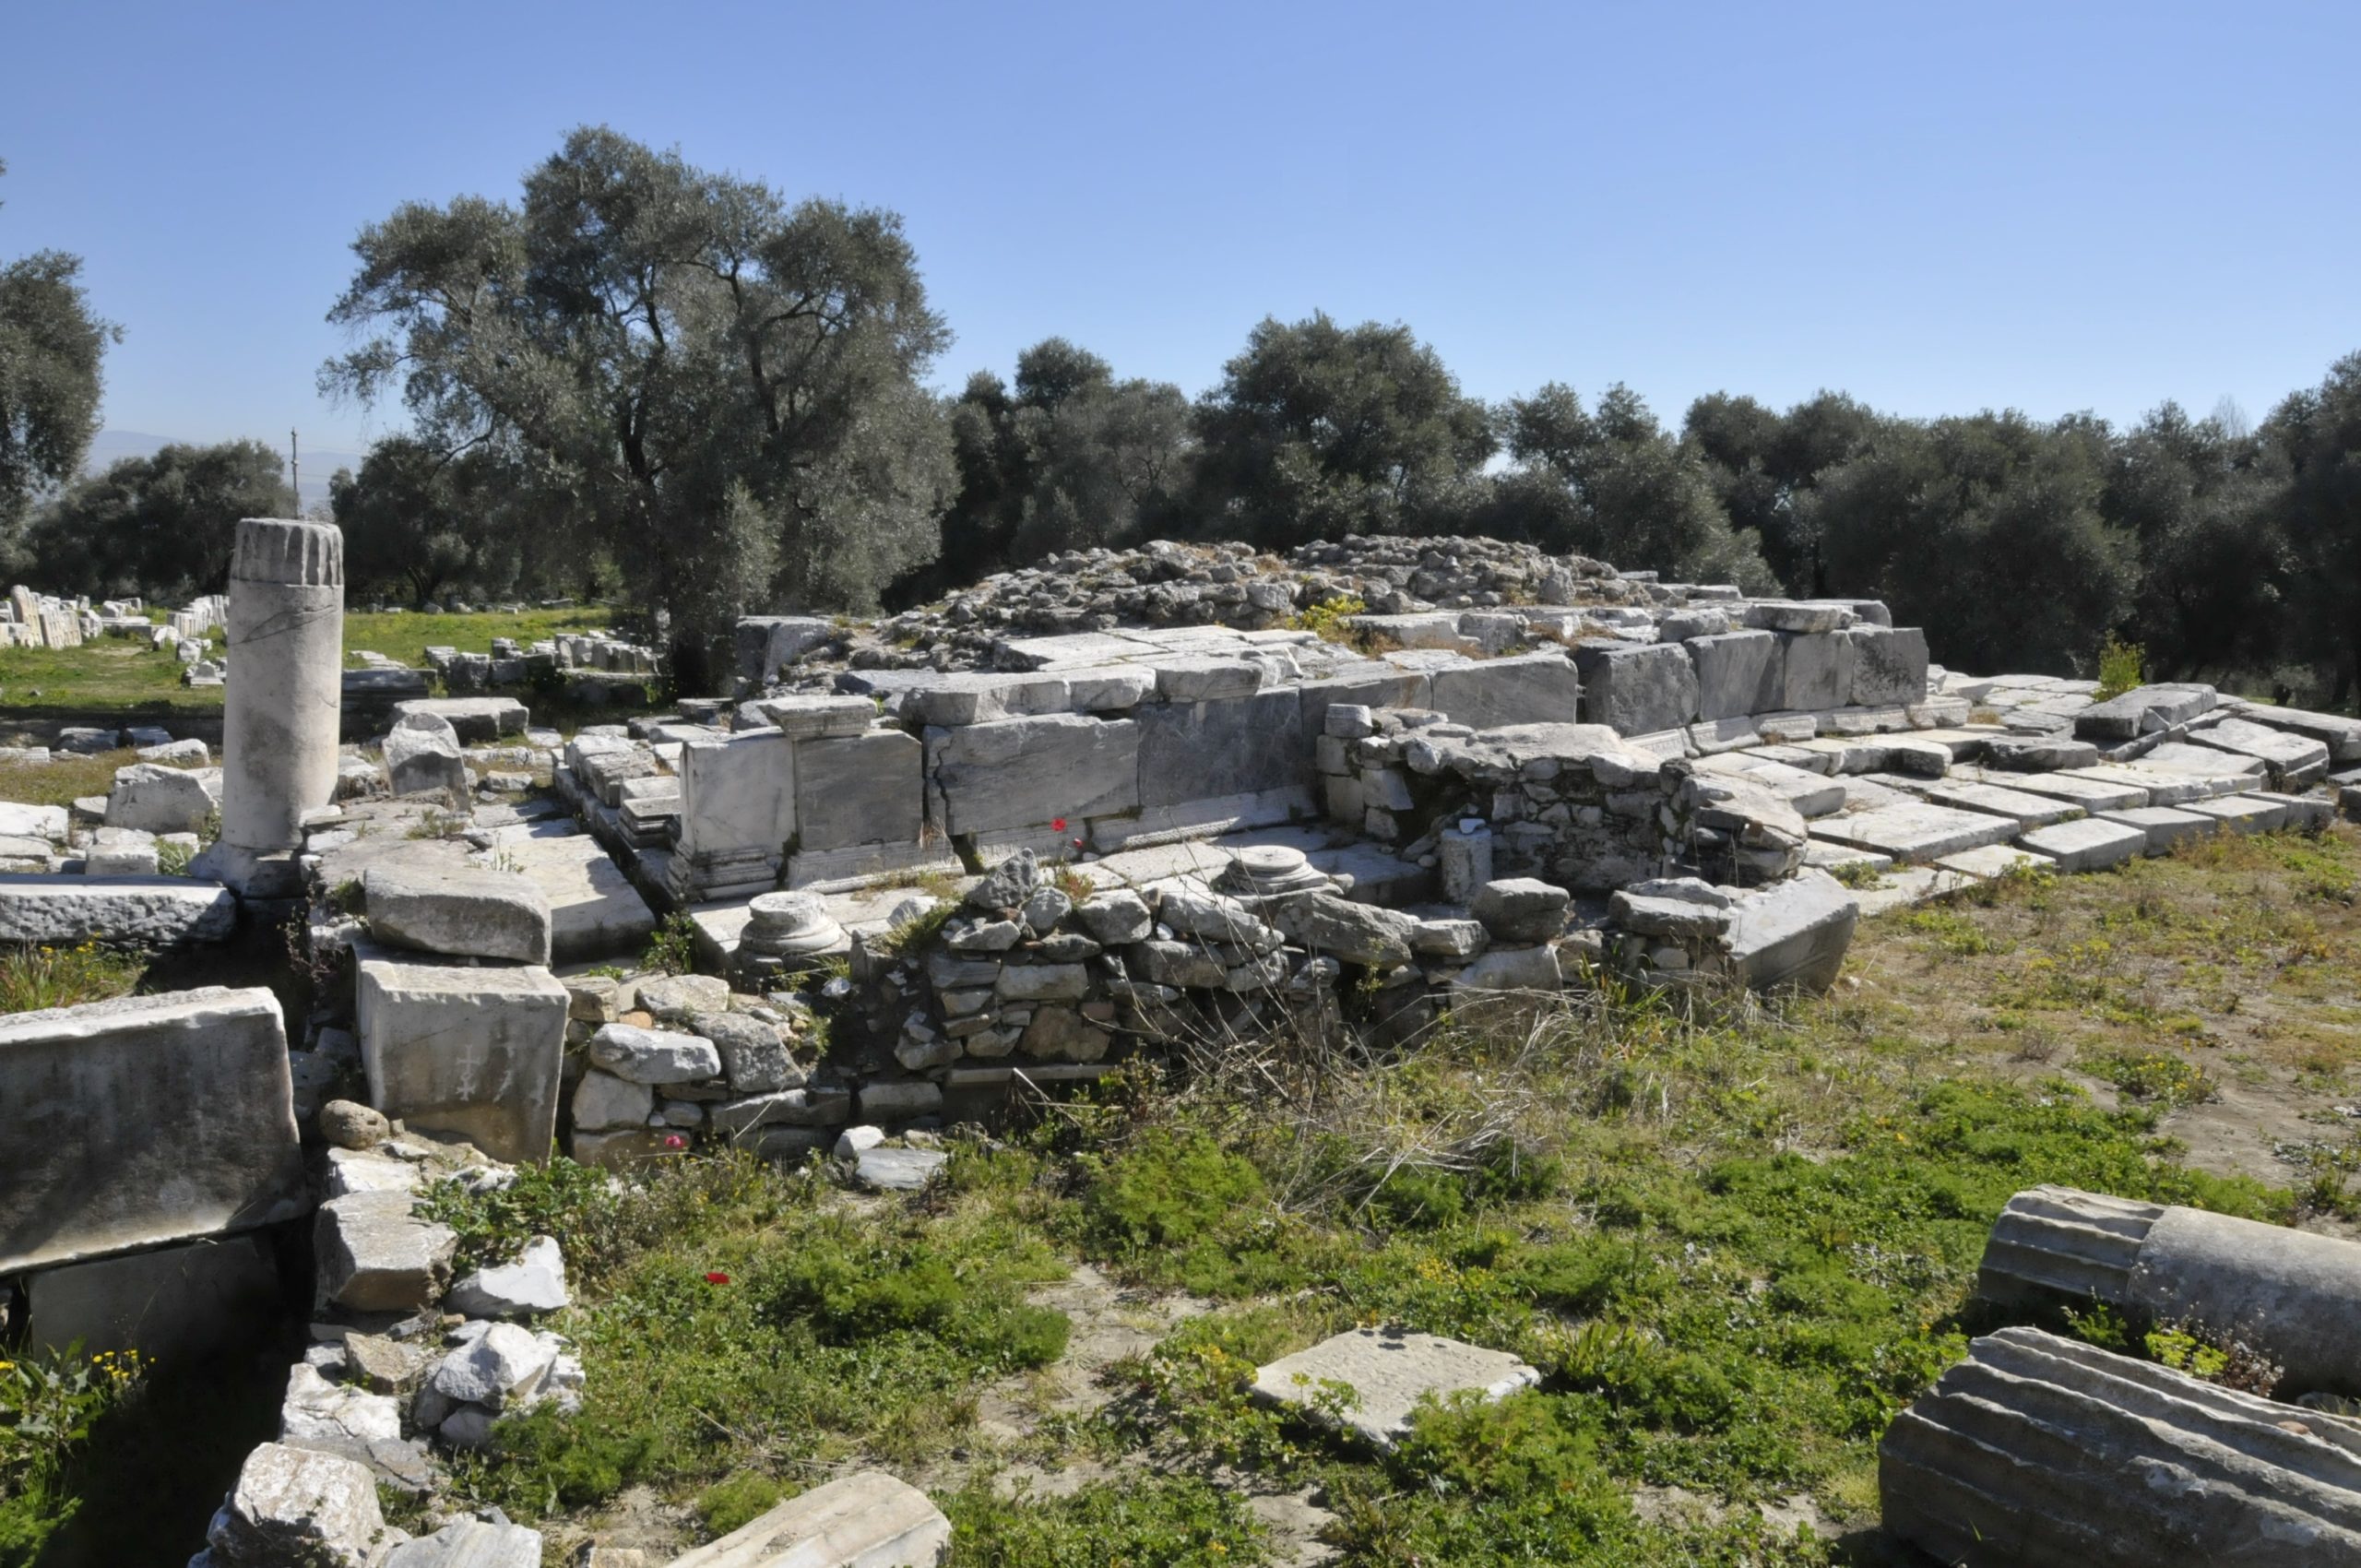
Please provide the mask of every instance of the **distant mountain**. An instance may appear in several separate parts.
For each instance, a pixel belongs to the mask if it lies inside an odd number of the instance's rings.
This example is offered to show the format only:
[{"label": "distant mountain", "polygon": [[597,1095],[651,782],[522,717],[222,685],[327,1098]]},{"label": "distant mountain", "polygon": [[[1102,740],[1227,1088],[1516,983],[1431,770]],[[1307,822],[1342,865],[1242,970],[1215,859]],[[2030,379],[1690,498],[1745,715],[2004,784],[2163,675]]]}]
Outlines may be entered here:
[{"label": "distant mountain", "polygon": [[[339,468],[359,469],[364,454],[305,447],[301,453],[300,500],[305,509],[327,504],[328,480]],[[101,431],[93,440],[83,469],[86,473],[96,473],[125,458],[147,457],[179,438],[109,429]],[[284,438],[270,444],[285,457]]]}]

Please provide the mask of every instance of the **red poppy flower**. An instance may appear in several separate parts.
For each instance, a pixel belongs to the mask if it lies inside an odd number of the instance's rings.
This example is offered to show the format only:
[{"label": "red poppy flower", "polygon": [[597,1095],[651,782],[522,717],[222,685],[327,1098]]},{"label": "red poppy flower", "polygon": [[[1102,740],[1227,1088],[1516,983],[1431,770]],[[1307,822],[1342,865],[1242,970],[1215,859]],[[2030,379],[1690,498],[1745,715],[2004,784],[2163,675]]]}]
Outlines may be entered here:
[{"label": "red poppy flower", "polygon": [[1053,831],[1062,834],[1067,829],[1067,819],[1062,816],[1052,819],[1050,826]]},{"label": "red poppy flower", "polygon": [[710,1271],[704,1276],[706,1283],[718,1286],[730,1284],[730,1276],[724,1272],[717,1271]]},{"label": "red poppy flower", "polygon": [[687,1147],[687,1140],[682,1134],[674,1134],[666,1135],[662,1146],[668,1150],[679,1150]]},{"label": "red poppy flower", "polygon": [[1085,840],[1081,838],[1075,838],[1071,841],[1074,848],[1079,850],[1085,848]]}]

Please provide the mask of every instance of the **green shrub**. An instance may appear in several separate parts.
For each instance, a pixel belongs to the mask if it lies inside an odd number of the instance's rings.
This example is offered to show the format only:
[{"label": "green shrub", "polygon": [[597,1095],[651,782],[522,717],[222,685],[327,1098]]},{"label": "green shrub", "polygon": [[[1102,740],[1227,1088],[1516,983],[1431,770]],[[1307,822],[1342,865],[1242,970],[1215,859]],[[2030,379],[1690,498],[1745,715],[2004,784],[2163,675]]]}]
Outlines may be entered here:
[{"label": "green shrub", "polygon": [[1180,1134],[1160,1127],[1148,1129],[1130,1147],[1100,1163],[1085,1196],[1086,1210],[1101,1241],[1123,1248],[1182,1246],[1213,1234],[1247,1209],[1259,1206],[1266,1194],[1260,1173],[1244,1158],[1226,1151],[1207,1134],[1195,1132]]},{"label": "green shrub", "polygon": [[99,1420],[138,1391],[146,1373],[145,1362],[135,1349],[85,1357],[78,1343],[63,1352],[0,1360],[0,1565],[11,1568],[38,1562],[44,1543],[74,1516],[84,1501],[66,1482],[68,1466],[88,1443]]},{"label": "green shrub", "polygon": [[641,962],[641,968],[674,975],[688,974],[694,970],[696,949],[696,926],[687,911],[676,910],[666,918],[652,934]]},{"label": "green shrub", "polygon": [[1006,1279],[962,1270],[955,1255],[920,1241],[876,1248],[835,1247],[819,1241],[775,1260],[756,1285],[774,1317],[804,1321],[824,1345],[851,1346],[888,1334],[922,1334],[944,1342],[976,1362],[1004,1369],[1046,1365],[1062,1354],[1072,1324],[1062,1312],[1025,1304]]},{"label": "green shrub", "polygon": [[761,1516],[782,1500],[783,1488],[771,1478],[752,1470],[738,1472],[706,1489],[698,1497],[694,1506],[708,1534],[716,1538],[728,1535]]},{"label": "green shrub", "polygon": [[1480,1496],[1507,1496],[1533,1492],[1561,1496],[1588,1492],[1619,1495],[1597,1461],[1596,1431],[1560,1420],[1567,1402],[1529,1390],[1492,1402],[1466,1391],[1444,1402],[1422,1404],[1391,1457],[1406,1484]]},{"label": "green shrub", "polygon": [[951,1559],[964,1568],[1192,1568],[1236,1564],[1248,1568],[1269,1562],[1262,1529],[1238,1491],[1192,1476],[1148,1475],[1120,1482],[1094,1481],[1062,1498],[1000,1497],[987,1479],[978,1480],[943,1502],[954,1528]]},{"label": "green shrub", "polygon": [[466,1465],[473,1495],[496,1501],[524,1518],[536,1518],[562,1508],[582,1507],[602,1502],[648,1472],[658,1453],[656,1434],[643,1426],[629,1423],[628,1407],[595,1406],[581,1415],[568,1418],[551,1404],[495,1424],[490,1452]]},{"label": "green shrub", "polygon": [[87,943],[70,946],[20,944],[0,952],[0,1015],[70,1006],[127,995],[136,988],[145,969],[140,960]]},{"label": "green shrub", "polygon": [[2121,642],[2112,632],[2104,639],[2098,653],[2098,687],[2094,698],[2102,701],[2128,693],[2143,683],[2144,649],[2142,645]]}]

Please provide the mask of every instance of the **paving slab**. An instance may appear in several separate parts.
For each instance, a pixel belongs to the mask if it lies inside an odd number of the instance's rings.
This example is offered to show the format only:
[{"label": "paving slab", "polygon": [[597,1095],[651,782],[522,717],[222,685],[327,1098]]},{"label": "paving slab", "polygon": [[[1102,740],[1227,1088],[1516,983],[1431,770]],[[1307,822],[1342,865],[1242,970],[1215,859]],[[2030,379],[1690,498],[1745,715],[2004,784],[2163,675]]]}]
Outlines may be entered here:
[{"label": "paving slab", "polygon": [[2149,836],[2142,827],[2093,817],[2036,828],[2019,837],[2018,845],[2051,858],[2061,873],[2075,873],[2108,868],[2145,853]]},{"label": "paving slab", "polygon": [[2328,746],[2333,762],[2342,765],[2361,761],[2361,718],[2270,707],[2257,703],[2239,703],[2239,715],[2252,722],[2311,738]]},{"label": "paving slab", "polygon": [[2097,814],[2097,819],[2139,828],[2146,837],[2145,853],[2152,856],[2168,853],[2172,847],[2184,839],[2206,836],[2220,829],[2218,819],[2180,807],[2153,806]]},{"label": "paving slab", "polygon": [[1924,802],[1906,802],[1822,819],[1810,825],[1810,837],[1829,842],[1884,853],[1904,862],[1920,862],[2013,837],[2020,829],[2013,819]]},{"label": "paving slab", "polygon": [[2319,780],[2328,771],[2331,751],[2324,742],[2235,717],[2192,731],[2189,739],[2194,744],[2263,763],[2273,784],[2299,788]]},{"label": "paving slab", "polygon": [[2213,818],[2225,827],[2245,835],[2273,831],[2284,826],[2288,813],[2284,804],[2249,794],[2189,802],[2182,809]]},{"label": "paving slab", "polygon": [[2149,790],[2130,783],[2103,781],[2069,773],[2019,774],[1970,767],[1954,769],[1954,775],[1963,782],[1987,783],[2029,794],[2072,802],[2089,812],[2127,809],[2150,805]]},{"label": "paving slab", "polygon": [[2043,854],[2011,846],[1994,844],[1940,858],[1935,863],[1937,867],[1984,880],[1991,880],[2019,870],[2037,871],[2057,869],[2057,861]]},{"label": "paving slab", "polygon": [[1511,1354],[1426,1334],[1363,1328],[1348,1331],[1258,1369],[1253,1387],[1256,1398],[1318,1416],[1320,1404],[1339,1383],[1351,1388],[1350,1402],[1336,1418],[1342,1425],[1381,1448],[1390,1449],[1408,1429],[1408,1419],[1422,1397],[1472,1392],[1489,1401],[1540,1382],[1539,1371]]},{"label": "paving slab", "polygon": [[2085,814],[2082,806],[2056,799],[1987,784],[1940,781],[1923,790],[1927,799],[1936,803],[1998,815],[2013,821],[2020,831],[2076,818]]},{"label": "paving slab", "polygon": [[731,1534],[670,1561],[670,1568],[933,1568],[949,1546],[953,1530],[946,1517],[918,1490],[883,1472],[869,1471],[830,1481],[781,1503]]},{"label": "paving slab", "polygon": [[1856,900],[1864,918],[1911,906],[1976,885],[1977,879],[1953,870],[1931,866],[1899,866],[1884,873],[1870,886],[1855,890]]},{"label": "paving slab", "polygon": [[2185,802],[2236,792],[2253,786],[2253,777],[2225,773],[2200,774],[2182,769],[2149,766],[2144,760],[2127,764],[2106,763],[2091,768],[2074,769],[2046,777],[2044,783],[2062,778],[2076,778],[2144,790],[2149,807],[2172,807]]}]

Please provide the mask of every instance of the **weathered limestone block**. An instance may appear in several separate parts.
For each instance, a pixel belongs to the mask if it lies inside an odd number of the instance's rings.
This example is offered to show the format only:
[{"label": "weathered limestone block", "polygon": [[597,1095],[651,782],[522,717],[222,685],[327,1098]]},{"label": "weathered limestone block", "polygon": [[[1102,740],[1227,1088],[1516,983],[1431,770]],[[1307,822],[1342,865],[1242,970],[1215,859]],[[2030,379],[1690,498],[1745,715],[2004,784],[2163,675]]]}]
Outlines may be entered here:
[{"label": "weathered limestone block", "polygon": [[201,831],[218,806],[221,782],[219,775],[142,762],[117,769],[108,800],[106,818],[107,826],[160,833]]},{"label": "weathered limestone block", "polygon": [[918,738],[896,730],[876,729],[853,735],[796,741],[796,805],[798,849],[805,853],[844,849],[869,843],[913,844],[921,837],[925,813],[925,747]]},{"label": "weathered limestone block", "polygon": [[1828,635],[1850,626],[1858,617],[1854,608],[1857,600],[1763,600],[1748,603],[1744,615],[1746,625],[1786,634]]},{"label": "weathered limestone block", "polygon": [[395,796],[439,795],[457,802],[465,800],[469,784],[464,755],[455,730],[445,719],[430,713],[413,713],[397,719],[385,739],[383,756],[391,790]]},{"label": "weathered limestone block", "polygon": [[331,1199],[320,1206],[314,1221],[315,1278],[320,1304],[357,1312],[410,1312],[433,1303],[445,1291],[457,1238],[448,1227],[421,1218],[412,1212],[414,1194],[408,1191],[363,1191]]},{"label": "weathered limestone block", "polygon": [[1781,634],[1782,700],[1777,707],[1785,710],[1812,712],[1843,707],[1851,701],[1848,682],[1852,662],[1852,644],[1834,631],[1825,632]]},{"label": "weathered limestone block", "polygon": [[1573,722],[1577,718],[1584,680],[1573,662],[1555,649],[1489,659],[1432,672],[1429,705],[1453,720],[1479,730],[1535,722]]},{"label": "weathered limestone block", "polygon": [[754,685],[765,685],[777,679],[781,670],[814,647],[831,641],[836,634],[831,623],[825,618],[799,616],[756,616],[742,618],[736,625],[734,646],[740,674]]},{"label": "weathered limestone block", "polygon": [[1344,1427],[1379,1448],[1391,1448],[1408,1431],[1409,1420],[1422,1400],[1472,1392],[1482,1400],[1496,1400],[1540,1382],[1540,1372],[1512,1354],[1425,1334],[1358,1327],[1257,1369],[1253,1396],[1264,1403],[1289,1407],[1320,1420],[1330,1419],[1320,1403],[1323,1384],[1343,1384],[1352,1388],[1351,1401],[1335,1418]]},{"label": "weathered limestone block", "polygon": [[430,865],[386,864],[370,867],[363,875],[364,908],[373,938],[391,945],[431,953],[541,964],[550,963],[552,920],[548,901],[534,883],[511,872]]},{"label": "weathered limestone block", "polygon": [[1295,689],[1279,688],[1226,699],[1148,705],[1137,709],[1137,804],[1146,810],[1311,784],[1311,748],[1303,733],[1301,701]]},{"label": "weathered limestone block", "polygon": [[475,1318],[521,1318],[554,1313],[567,1305],[570,1300],[563,1254],[557,1241],[548,1236],[534,1236],[513,1262],[485,1267],[457,1281],[446,1296],[446,1309]]},{"label": "weathered limestone block", "polygon": [[618,864],[587,834],[528,837],[504,846],[502,852],[520,875],[540,889],[552,912],[551,962],[573,964],[642,953],[656,923],[652,909]]},{"label": "weathered limestone block", "polygon": [[2191,731],[2190,742],[2240,757],[2262,761],[2274,789],[2303,789],[2325,777],[2331,758],[2329,746],[2319,740],[2233,717]]},{"label": "weathered limestone block", "polygon": [[355,1460],[267,1442],[249,1453],[233,1488],[206,1533],[212,1568],[280,1568],[299,1562],[309,1568],[377,1568],[385,1552],[408,1538],[384,1522],[373,1471]]},{"label": "weathered limestone block", "polygon": [[2248,704],[2240,708],[2243,717],[2256,723],[2311,738],[2328,746],[2332,762],[2343,766],[2361,761],[2361,718]]},{"label": "weathered limestone block", "polygon": [[1495,880],[1477,889],[1470,911],[1486,928],[1495,941],[1507,944],[1545,942],[1561,932],[1572,897],[1567,889],[1531,877]]},{"label": "weathered limestone block", "polygon": [[2152,806],[2095,814],[2097,819],[2137,830],[2144,836],[2146,855],[2154,856],[2169,853],[2174,845],[2185,839],[2204,837],[2219,830],[2220,825],[2213,819],[2193,811],[2164,806]]},{"label": "weathered limestone block", "polygon": [[1690,638],[1685,642],[1695,669],[1698,685],[1698,718],[1711,721],[1777,710],[1784,703],[1784,663],[1778,637],[1767,630],[1747,630]]},{"label": "weathered limestone block", "polygon": [[151,1244],[258,1227],[296,1217],[307,1207],[281,1014],[268,990],[205,988],[0,1017],[0,1273],[94,1257]]},{"label": "weathered limestone block", "polygon": [[951,1542],[951,1525],[919,1491],[883,1472],[871,1471],[842,1478],[782,1503],[739,1530],[673,1560],[669,1568],[761,1568],[765,1564],[807,1568],[934,1568]]},{"label": "weathered limestone block", "polygon": [[490,744],[504,735],[522,735],[529,723],[529,711],[522,701],[504,696],[472,696],[469,697],[417,698],[396,703],[392,711],[396,721],[413,713],[433,715],[448,722],[462,745]]},{"label": "weathered limestone block", "polygon": [[2153,1568],[2165,1563],[2226,1568],[2321,1568],[2361,1561],[2361,1422],[2266,1400],[2036,1330],[2012,1327],[1974,1341],[1967,1357],[1890,1426],[1879,1450],[1884,1527],[1944,1562],[1970,1568]]},{"label": "weathered limestone block", "polygon": [[1753,991],[1763,992],[1790,988],[1813,992],[1824,992],[1836,979],[1858,919],[1858,904],[1851,893],[1826,872],[1806,867],[1788,879],[1745,894],[1734,902],[1725,940],[1727,965],[1733,979]]},{"label": "weathered limestone block", "polygon": [[1309,682],[1297,688],[1303,712],[1303,731],[1308,737],[1327,733],[1326,716],[1330,707],[1340,705],[1375,708],[1396,707],[1424,708],[1430,706],[1431,683],[1430,675],[1377,660],[1343,670],[1329,678]]},{"label": "weathered limestone block", "polygon": [[73,944],[92,941],[160,948],[228,939],[237,923],[237,901],[219,883],[161,876],[126,877],[42,874],[0,879],[0,943]]},{"label": "weathered limestone block", "polygon": [[1240,659],[1196,657],[1157,660],[1154,670],[1156,700],[1162,704],[1180,705],[1240,699],[1252,695],[1262,687],[1265,672],[1261,665]]},{"label": "weathered limestone block", "polygon": [[1284,899],[1273,913],[1273,921],[1283,933],[1305,948],[1358,965],[1388,968],[1409,961],[1418,923],[1415,918],[1397,911],[1352,901],[1334,893],[1317,892]]},{"label": "weathered limestone block", "polygon": [[1928,656],[1924,632],[1918,628],[1894,628],[1872,624],[1857,624],[1841,634],[1849,651],[1850,671],[1847,702],[1867,706],[1918,703],[1926,698]]},{"label": "weathered limestone block", "polygon": [[545,1559],[542,1533],[524,1526],[464,1518],[428,1535],[399,1543],[385,1560],[383,1568],[539,1568]]},{"label": "weathered limestone block", "polygon": [[374,1108],[427,1132],[464,1139],[495,1158],[512,1162],[539,1161],[548,1158],[554,1134],[568,997],[564,987],[542,968],[463,968],[378,958],[360,964],[357,1013],[362,1052]]},{"label": "weathered limestone block", "polygon": [[676,850],[692,858],[749,851],[774,858],[783,857],[787,842],[795,836],[797,798],[794,749],[782,731],[752,730],[719,740],[689,742],[682,747],[679,764],[682,806]]},{"label": "weathered limestone block", "polygon": [[2139,687],[2114,698],[2087,707],[2073,716],[2072,731],[2080,738],[2108,744],[2122,742],[2182,723],[2213,708],[2219,700],[2214,687],[2195,683],[2156,683]]},{"label": "weathered limestone block", "polygon": [[718,1051],[711,1040],[696,1036],[612,1022],[600,1028],[589,1042],[588,1054],[593,1064],[630,1082],[651,1085],[696,1082],[721,1076],[722,1065]]},{"label": "weathered limestone block", "polygon": [[2165,1206],[2046,1185],[2014,1194],[1993,1227],[1979,1272],[1978,1294],[2007,1305],[2031,1300],[2103,1301],[2162,1323],[2189,1323],[2249,1344],[2284,1368],[2282,1396],[2318,1391],[2361,1396],[2361,1346],[2351,1334],[2351,1304],[2361,1298],[2361,1243],[2182,1206]]},{"label": "weathered limestone block", "polygon": [[1608,726],[1622,735],[1650,734],[1685,725],[1698,718],[1699,687],[1695,668],[1685,643],[1593,644],[1578,647],[1574,656],[1584,695],[1582,719],[1584,723]]},{"label": "weathered limestone block", "polygon": [[945,832],[966,834],[1044,826],[1058,817],[1071,821],[1133,811],[1140,806],[1140,725],[1133,720],[1105,721],[1074,715],[1050,715],[977,724],[929,735],[929,771],[943,802]]},{"label": "weathered limestone block", "polygon": [[2052,859],[2061,873],[2075,873],[2104,869],[2145,854],[2148,837],[2144,829],[2097,818],[2087,818],[2037,828],[2020,836],[2016,842],[2023,848]]},{"label": "weathered limestone block", "polygon": [[1889,855],[1904,862],[1925,862],[1953,852],[2010,840],[2021,830],[2014,819],[1917,802],[1881,806],[1857,814],[1821,819],[1811,826],[1812,837]]},{"label": "weathered limestone block", "polygon": [[801,695],[764,700],[750,706],[793,741],[859,736],[866,732],[879,717],[874,700],[856,695]]}]

